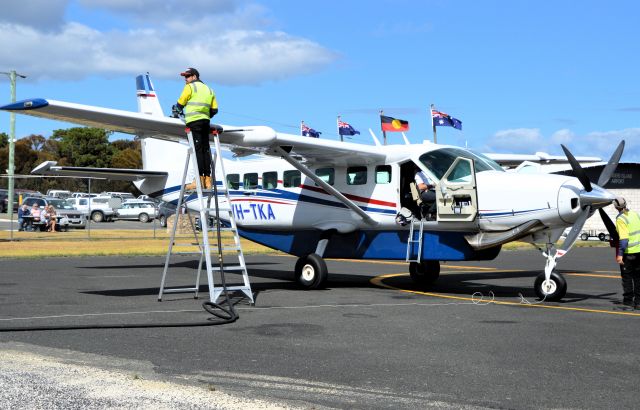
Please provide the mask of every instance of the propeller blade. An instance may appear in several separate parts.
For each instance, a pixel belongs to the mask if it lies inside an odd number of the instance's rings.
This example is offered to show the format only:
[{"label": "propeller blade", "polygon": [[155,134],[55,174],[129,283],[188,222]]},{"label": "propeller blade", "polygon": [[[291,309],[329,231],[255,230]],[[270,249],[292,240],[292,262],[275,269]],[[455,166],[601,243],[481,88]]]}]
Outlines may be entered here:
[{"label": "propeller blade", "polygon": [[583,228],[584,224],[589,217],[591,213],[591,207],[587,206],[581,213],[570,231],[567,235],[562,245],[559,249],[566,253],[573,245],[577,239]]},{"label": "propeller blade", "polygon": [[602,187],[607,183],[615,171],[622,155],[625,144],[625,140],[622,140],[612,155],[609,161],[603,170],[598,180],[598,185]]},{"label": "propeller blade", "polygon": [[611,238],[618,241],[619,237],[616,227],[612,220],[611,220],[609,216],[604,210],[605,209],[600,208],[598,210],[605,226]]},{"label": "propeller blade", "polygon": [[562,144],[560,144],[572,168],[575,175],[579,180],[584,187],[585,191],[589,192],[593,190],[589,179],[583,169],[575,158],[567,148]]}]

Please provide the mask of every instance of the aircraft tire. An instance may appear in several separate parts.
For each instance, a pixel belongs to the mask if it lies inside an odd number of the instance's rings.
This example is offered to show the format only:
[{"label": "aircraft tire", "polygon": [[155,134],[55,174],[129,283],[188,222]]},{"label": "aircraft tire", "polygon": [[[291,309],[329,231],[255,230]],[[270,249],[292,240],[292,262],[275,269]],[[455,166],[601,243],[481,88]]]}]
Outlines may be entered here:
[{"label": "aircraft tire", "polygon": [[323,287],[327,279],[328,271],[326,264],[322,257],[314,253],[298,258],[295,268],[295,277],[297,282],[303,289],[308,290],[317,289]]},{"label": "aircraft tire", "polygon": [[559,301],[565,296],[567,289],[567,283],[564,277],[554,271],[551,273],[549,286],[543,286],[545,279],[544,272],[538,275],[534,283],[534,287],[536,294],[541,300],[550,301]]},{"label": "aircraft tire", "polygon": [[430,260],[426,260],[419,263],[415,262],[411,262],[409,266],[409,270],[411,278],[416,285],[423,286],[427,286],[433,284],[439,277],[440,269],[440,265],[439,261]]}]

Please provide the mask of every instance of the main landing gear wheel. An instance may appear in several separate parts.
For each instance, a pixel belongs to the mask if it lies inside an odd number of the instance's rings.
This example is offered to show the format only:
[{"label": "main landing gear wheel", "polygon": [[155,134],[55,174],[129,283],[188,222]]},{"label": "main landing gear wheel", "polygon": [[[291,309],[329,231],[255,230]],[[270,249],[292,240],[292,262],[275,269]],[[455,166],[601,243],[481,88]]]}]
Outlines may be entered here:
[{"label": "main landing gear wheel", "polygon": [[420,286],[427,286],[432,284],[438,279],[440,271],[440,265],[439,261],[429,260],[425,260],[420,263],[414,262],[410,262],[409,268],[410,276],[414,283]]},{"label": "main landing gear wheel", "polygon": [[545,281],[545,276],[544,272],[538,275],[534,283],[534,288],[537,296],[541,299],[548,301],[558,301],[565,296],[567,289],[567,284],[564,277],[554,271],[551,273],[549,281]]},{"label": "main landing gear wheel", "polygon": [[317,289],[323,287],[328,277],[328,270],[325,262],[322,257],[314,253],[299,258],[295,266],[295,277],[300,286],[306,290]]}]

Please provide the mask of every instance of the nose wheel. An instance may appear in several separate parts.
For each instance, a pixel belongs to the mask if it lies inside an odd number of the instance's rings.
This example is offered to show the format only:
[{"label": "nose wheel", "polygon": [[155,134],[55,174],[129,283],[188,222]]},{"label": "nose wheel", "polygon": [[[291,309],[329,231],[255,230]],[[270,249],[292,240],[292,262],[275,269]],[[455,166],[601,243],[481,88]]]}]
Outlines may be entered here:
[{"label": "nose wheel", "polygon": [[534,283],[534,287],[536,294],[541,300],[550,301],[557,301],[561,299],[565,296],[567,289],[567,282],[563,276],[554,271],[550,275],[547,280],[546,275],[544,272],[538,275]]}]

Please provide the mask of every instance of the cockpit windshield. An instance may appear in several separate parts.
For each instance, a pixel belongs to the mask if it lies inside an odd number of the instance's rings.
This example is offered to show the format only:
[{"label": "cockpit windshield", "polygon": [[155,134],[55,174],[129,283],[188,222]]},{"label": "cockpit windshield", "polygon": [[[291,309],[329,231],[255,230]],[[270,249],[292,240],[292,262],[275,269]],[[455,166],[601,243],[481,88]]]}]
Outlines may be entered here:
[{"label": "cockpit windshield", "polygon": [[473,160],[476,172],[489,171],[505,171],[496,162],[487,157],[482,154],[458,148],[443,148],[437,150],[425,153],[419,157],[420,162],[426,167],[439,179],[441,179],[457,157],[461,157]]}]

